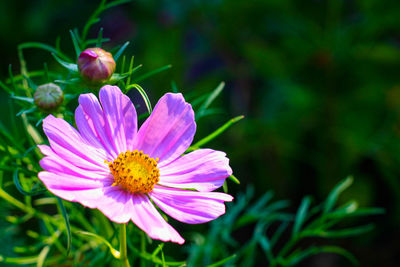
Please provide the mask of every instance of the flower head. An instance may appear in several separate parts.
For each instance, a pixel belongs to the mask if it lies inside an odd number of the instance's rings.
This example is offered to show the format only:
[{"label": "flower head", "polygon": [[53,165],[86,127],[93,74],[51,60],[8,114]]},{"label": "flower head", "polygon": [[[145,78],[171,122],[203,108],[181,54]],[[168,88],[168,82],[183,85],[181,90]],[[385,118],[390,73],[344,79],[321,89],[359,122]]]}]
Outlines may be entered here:
[{"label": "flower head", "polygon": [[41,109],[48,111],[55,109],[59,106],[60,106],[63,101],[64,98],[62,89],[57,85],[53,83],[49,83],[38,86],[34,94],[34,103]]},{"label": "flower head", "polygon": [[103,83],[107,81],[111,77],[115,70],[116,64],[111,54],[101,48],[95,47],[93,48],[89,48],[83,51],[79,56],[78,61],[78,65],[79,71],[83,78],[93,83]]},{"label": "flower head", "polygon": [[224,201],[232,201],[232,196],[218,192],[210,192],[223,185],[225,180],[232,172],[224,152],[202,149],[183,155],[192,142],[196,129],[193,110],[190,104],[186,103],[182,95],[168,93],[161,98],[148,118],[138,130],[136,111],[130,99],[120,91],[119,87],[106,85],[101,89],[99,95],[100,101],[92,94],[84,94],[79,97],[79,105],[75,112],[75,119],[78,131],[65,121],[50,115],[43,120],[43,128],[51,146],[43,145],[38,146],[46,157],[39,162],[44,170],[37,175],[51,192],[64,199],[78,202],[87,207],[100,209],[110,220],[119,223],[125,223],[131,220],[152,238],[164,241],[170,241],[182,244],[185,240],[163,218],[157,210],[155,205],[172,217],[182,222],[196,224],[210,221],[225,213]]}]

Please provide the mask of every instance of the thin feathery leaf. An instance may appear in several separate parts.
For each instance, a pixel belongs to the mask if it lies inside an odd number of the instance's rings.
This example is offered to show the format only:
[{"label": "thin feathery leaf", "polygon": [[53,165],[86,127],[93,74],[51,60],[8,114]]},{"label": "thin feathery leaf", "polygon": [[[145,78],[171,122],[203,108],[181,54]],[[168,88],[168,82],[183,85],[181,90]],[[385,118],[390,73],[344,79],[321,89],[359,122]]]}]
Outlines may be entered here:
[{"label": "thin feathery leaf", "polygon": [[131,59],[129,66],[128,74],[129,72],[129,74],[127,79],[125,83],[126,85],[126,86],[130,84],[132,71],[134,62],[134,56],[132,56]]},{"label": "thin feathery leaf", "polygon": [[67,235],[67,255],[68,257],[71,247],[72,239],[70,226],[69,217],[65,207],[63,203],[61,198],[57,197],[56,197],[63,217],[64,218]]},{"label": "thin feathery leaf", "polygon": [[122,47],[117,51],[113,57],[115,62],[117,62],[119,58],[123,53],[127,47],[130,43],[129,41],[125,43],[124,42],[124,46],[123,44]]},{"label": "thin feathery leaf", "polygon": [[211,104],[220,94],[225,86],[225,82],[221,82],[210,94],[204,102],[200,107],[196,115],[196,119],[200,118],[200,117],[204,116],[204,113]]},{"label": "thin feathery leaf", "polygon": [[36,48],[48,51],[49,52],[56,55],[65,61],[70,61],[69,57],[62,53],[59,48],[55,48],[49,45],[38,42],[28,42],[26,43],[20,44],[18,47],[18,49],[35,48]]},{"label": "thin feathery leaf", "polygon": [[145,103],[147,109],[150,115],[152,111],[152,108],[151,103],[145,91],[142,87],[137,84],[132,84],[127,87],[127,91],[129,91],[129,89],[134,88],[139,92],[143,99]]},{"label": "thin feathery leaf", "polygon": [[179,90],[175,81],[171,81],[171,86],[173,94],[174,93],[179,93]]},{"label": "thin feathery leaf", "polygon": [[70,71],[76,73],[78,72],[78,68],[77,64],[70,63],[65,61],[60,58],[55,54],[53,53],[52,55],[56,60],[57,61],[64,67]]},{"label": "thin feathery leaf", "polygon": [[97,40],[96,45],[96,47],[100,47],[100,49],[102,45],[103,33],[103,27],[101,27],[99,31]]},{"label": "thin feathery leaf", "polygon": [[207,265],[207,267],[216,267],[224,265],[226,263],[231,261],[237,257],[237,256],[238,255],[234,254],[230,256],[215,263],[210,265]]},{"label": "thin feathery leaf", "polygon": [[75,34],[72,30],[69,31],[70,33],[73,44],[76,55],[76,58],[78,58],[81,52],[81,48],[80,48],[78,40]]},{"label": "thin feathery leaf", "polygon": [[112,255],[117,259],[121,258],[120,257],[120,253],[118,250],[114,249],[114,247],[104,238],[103,237],[96,234],[84,231],[77,231],[76,234],[78,234],[93,238],[105,244],[109,249]]},{"label": "thin feathery leaf", "polygon": [[29,97],[24,97],[11,95],[10,97],[14,99],[30,103],[31,104],[35,103],[34,102],[34,99]]},{"label": "thin feathery leaf", "polygon": [[327,213],[332,210],[332,209],[336,203],[337,199],[341,193],[349,187],[350,187],[353,182],[353,177],[350,176],[345,179],[337,184],[328,196],[325,203],[323,212],[326,213]]},{"label": "thin feathery leaf", "polygon": [[293,236],[295,236],[300,232],[301,228],[305,221],[307,217],[307,214],[311,203],[311,199],[308,195],[307,197],[304,197],[297,212],[293,228],[292,235]]},{"label": "thin feathery leaf", "polygon": [[207,143],[214,139],[225,131],[231,126],[244,118],[244,116],[242,115],[234,118],[233,118],[220,127],[215,131],[209,135],[195,143],[195,144],[188,148],[187,152],[193,151],[200,148]]},{"label": "thin feathery leaf", "polygon": [[24,114],[28,114],[33,112],[37,110],[37,107],[35,106],[33,107],[32,107],[28,109],[24,109],[19,111],[16,115],[17,117],[22,115]]},{"label": "thin feathery leaf", "polygon": [[232,180],[234,183],[239,184],[240,184],[240,182],[238,178],[233,175],[230,175],[228,178]]},{"label": "thin feathery leaf", "polygon": [[168,65],[161,67],[149,72],[138,77],[131,82],[135,83],[138,83],[154,75],[166,70],[170,69],[173,66],[171,65]]},{"label": "thin feathery leaf", "polygon": [[[83,46],[83,47],[87,47],[92,45],[96,45],[99,41],[97,38],[95,39],[90,39],[86,41],[85,42]],[[110,38],[102,38],[100,41],[102,44],[110,41]]]},{"label": "thin feathery leaf", "polygon": [[128,3],[132,0],[118,0],[111,2],[106,5],[105,8],[106,9],[112,8],[112,7],[126,3]]},{"label": "thin feathery leaf", "polygon": [[23,188],[19,180],[19,173],[18,175],[19,170],[17,169],[16,168],[13,174],[13,181],[16,187],[20,193],[26,196],[33,196],[41,194],[47,191],[46,189],[43,189],[29,192],[23,189]]}]

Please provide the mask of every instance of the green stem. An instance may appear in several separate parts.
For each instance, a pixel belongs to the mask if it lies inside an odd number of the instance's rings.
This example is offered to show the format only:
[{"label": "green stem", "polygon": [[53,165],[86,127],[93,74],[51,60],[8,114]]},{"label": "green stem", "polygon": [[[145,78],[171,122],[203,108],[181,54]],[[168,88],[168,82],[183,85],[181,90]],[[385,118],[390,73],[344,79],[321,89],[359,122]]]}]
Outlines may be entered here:
[{"label": "green stem", "polygon": [[14,198],[3,190],[4,189],[0,188],[0,198],[2,198],[13,205],[17,207],[23,211],[29,214],[35,214],[35,210],[32,208],[27,206],[21,202]]},{"label": "green stem", "polygon": [[130,267],[130,266],[127,255],[127,250],[126,231],[126,224],[124,223],[122,224],[120,224],[120,230],[119,234],[120,236],[120,259],[123,267]]},{"label": "green stem", "polygon": [[[106,0],[102,0],[99,6],[98,7],[89,18],[88,22],[85,25],[82,32],[81,39],[82,43],[85,41],[89,31],[90,27],[95,23],[96,23],[96,18],[103,12],[105,8]],[[83,46],[82,49],[84,48]]]}]

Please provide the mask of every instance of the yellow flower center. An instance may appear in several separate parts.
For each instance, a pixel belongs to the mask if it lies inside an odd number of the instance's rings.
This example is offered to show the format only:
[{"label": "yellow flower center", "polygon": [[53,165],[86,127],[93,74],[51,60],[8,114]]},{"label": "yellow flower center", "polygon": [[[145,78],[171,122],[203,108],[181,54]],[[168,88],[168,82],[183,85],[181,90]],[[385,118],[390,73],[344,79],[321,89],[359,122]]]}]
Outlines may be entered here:
[{"label": "yellow flower center", "polygon": [[145,154],[141,151],[136,150],[132,151],[129,150],[124,153],[120,153],[118,157],[112,162],[105,161],[108,165],[114,177],[114,182],[112,186],[120,185],[123,188],[133,193],[148,193],[152,191],[154,187],[154,185],[158,183],[160,174],[157,165],[158,158],[154,159]]}]

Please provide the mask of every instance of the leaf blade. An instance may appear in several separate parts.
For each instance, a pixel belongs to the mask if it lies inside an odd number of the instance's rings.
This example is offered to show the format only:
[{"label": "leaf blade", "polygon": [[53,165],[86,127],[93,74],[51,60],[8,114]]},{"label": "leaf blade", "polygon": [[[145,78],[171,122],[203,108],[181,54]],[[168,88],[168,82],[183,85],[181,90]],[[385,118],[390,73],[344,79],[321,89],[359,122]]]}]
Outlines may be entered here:
[{"label": "leaf blade", "polygon": [[67,255],[69,254],[71,247],[72,239],[70,225],[68,214],[64,205],[61,198],[57,197],[57,200],[64,219],[67,233]]}]

